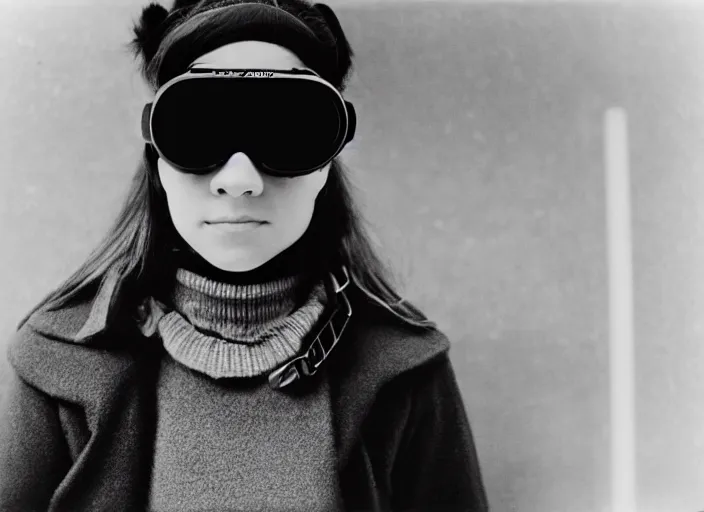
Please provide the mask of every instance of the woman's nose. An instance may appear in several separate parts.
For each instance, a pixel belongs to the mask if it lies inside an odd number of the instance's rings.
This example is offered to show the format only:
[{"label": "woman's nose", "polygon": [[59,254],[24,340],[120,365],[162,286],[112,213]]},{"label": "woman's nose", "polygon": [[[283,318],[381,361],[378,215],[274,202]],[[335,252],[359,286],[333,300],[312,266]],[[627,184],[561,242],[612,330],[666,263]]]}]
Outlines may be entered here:
[{"label": "woman's nose", "polygon": [[248,193],[253,196],[261,195],[263,191],[264,183],[262,175],[251,160],[245,153],[239,152],[231,156],[228,160],[214,175],[211,180],[210,186],[212,194],[219,195],[226,193],[235,197],[238,197]]}]

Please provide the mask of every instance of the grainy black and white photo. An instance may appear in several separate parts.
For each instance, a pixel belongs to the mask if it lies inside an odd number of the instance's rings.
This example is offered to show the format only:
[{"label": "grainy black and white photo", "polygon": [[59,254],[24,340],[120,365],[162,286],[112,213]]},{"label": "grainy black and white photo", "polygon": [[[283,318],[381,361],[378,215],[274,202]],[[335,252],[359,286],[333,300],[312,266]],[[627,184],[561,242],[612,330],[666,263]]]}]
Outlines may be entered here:
[{"label": "grainy black and white photo", "polygon": [[704,1],[692,0],[0,0],[0,152],[3,156],[0,227],[0,511],[296,512],[357,511],[500,512],[703,512],[704,500],[704,223]]}]

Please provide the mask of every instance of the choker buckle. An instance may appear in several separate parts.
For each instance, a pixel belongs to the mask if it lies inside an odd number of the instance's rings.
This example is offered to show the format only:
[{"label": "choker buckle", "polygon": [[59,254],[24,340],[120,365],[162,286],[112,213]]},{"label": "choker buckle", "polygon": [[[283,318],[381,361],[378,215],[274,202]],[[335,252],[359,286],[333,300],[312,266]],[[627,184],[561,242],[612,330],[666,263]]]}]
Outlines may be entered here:
[{"label": "choker buckle", "polygon": [[349,274],[345,266],[341,266],[342,276],[336,276],[332,271],[330,275],[337,299],[336,307],[325,324],[319,330],[307,351],[302,355],[295,358],[269,374],[269,385],[274,389],[281,389],[298,380],[314,375],[339,341],[347,325],[352,314],[352,309],[349,300],[344,292],[350,282]]}]

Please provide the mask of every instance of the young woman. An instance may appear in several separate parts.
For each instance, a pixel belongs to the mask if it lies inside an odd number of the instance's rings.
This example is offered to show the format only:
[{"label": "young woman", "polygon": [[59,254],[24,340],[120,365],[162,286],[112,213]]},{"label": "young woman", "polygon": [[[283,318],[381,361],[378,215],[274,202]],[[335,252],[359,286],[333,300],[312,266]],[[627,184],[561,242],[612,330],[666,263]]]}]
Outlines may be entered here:
[{"label": "young woman", "polygon": [[422,313],[395,293],[362,227],[338,154],[355,134],[355,108],[342,97],[354,55],[332,9],[300,0],[176,2],[170,11],[155,3],[144,8],[130,46],[142,61],[142,74],[156,96],[143,110],[144,157],[116,225],[78,271],[27,315],[7,351],[14,375],[0,418],[0,509],[10,511],[194,510],[291,511],[366,510],[488,510],[471,431],[448,354],[449,341]]}]

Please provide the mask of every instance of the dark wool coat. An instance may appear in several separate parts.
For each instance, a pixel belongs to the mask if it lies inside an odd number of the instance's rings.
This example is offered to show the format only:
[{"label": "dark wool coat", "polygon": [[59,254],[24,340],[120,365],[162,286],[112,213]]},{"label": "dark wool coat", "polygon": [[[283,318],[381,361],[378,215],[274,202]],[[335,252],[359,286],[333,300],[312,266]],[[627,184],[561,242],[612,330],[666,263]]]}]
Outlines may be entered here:
[{"label": "dark wool coat", "polygon": [[[155,423],[155,382],[161,345],[143,337],[136,327],[106,328],[107,300],[104,291],[58,312],[34,314],[12,339],[7,353],[14,372],[0,416],[0,511],[139,511],[147,508]],[[487,511],[488,507],[473,438],[448,354],[450,342],[437,330],[420,334],[370,307],[354,311],[345,335],[324,365],[330,379],[342,497],[347,510]]]}]

